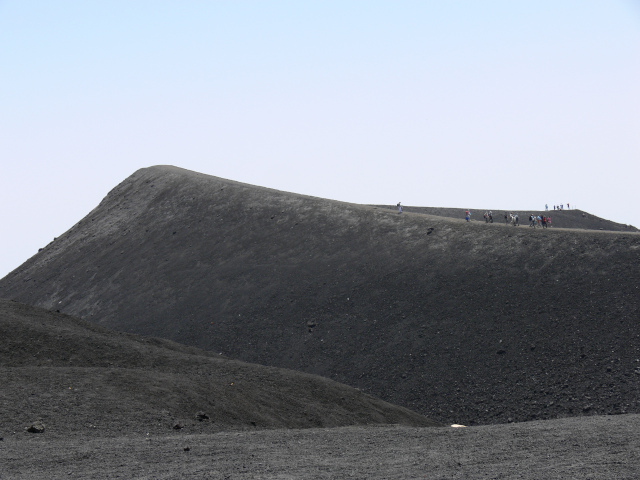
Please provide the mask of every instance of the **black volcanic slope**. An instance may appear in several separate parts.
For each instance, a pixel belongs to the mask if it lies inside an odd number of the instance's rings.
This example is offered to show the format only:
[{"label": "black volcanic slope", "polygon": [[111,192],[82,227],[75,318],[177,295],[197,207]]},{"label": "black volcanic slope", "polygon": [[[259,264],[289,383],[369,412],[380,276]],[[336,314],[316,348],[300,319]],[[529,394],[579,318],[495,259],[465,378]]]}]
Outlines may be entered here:
[{"label": "black volcanic slope", "polygon": [[0,282],[0,296],[68,313],[119,330],[163,337],[247,361],[315,373],[360,388],[393,403],[406,406],[439,421],[469,424],[531,420],[581,415],[640,412],[640,234],[517,227],[410,213],[398,214],[387,209],[336,202],[261,188],[170,167],[154,167],[138,171],[117,187],[88,216]]},{"label": "black volcanic slope", "polygon": [[[4,300],[0,302],[0,406],[0,437],[22,430],[41,418],[49,435],[88,432],[92,435],[167,434],[177,429],[182,433],[264,428],[299,428],[398,423],[417,426],[432,426],[436,424],[415,413],[368,396],[359,391],[324,378],[287,370],[244,363],[164,340],[111,332],[99,326],[65,315]],[[209,418],[196,418],[197,413],[203,413]]]}]

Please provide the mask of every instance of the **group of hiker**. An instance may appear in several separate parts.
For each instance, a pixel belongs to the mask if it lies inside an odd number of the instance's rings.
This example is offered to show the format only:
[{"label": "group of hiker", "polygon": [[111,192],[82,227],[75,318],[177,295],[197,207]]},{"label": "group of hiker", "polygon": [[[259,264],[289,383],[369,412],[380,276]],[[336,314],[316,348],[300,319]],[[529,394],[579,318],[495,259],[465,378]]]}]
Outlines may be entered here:
[{"label": "group of hiker", "polygon": [[[553,210],[564,210],[564,204],[559,204],[561,205],[553,205]],[[549,209],[548,204],[545,204],[545,211],[548,211]],[[568,202],[567,204],[567,208],[569,211],[570,207],[570,205]]]},{"label": "group of hiker", "polygon": [[[551,217],[547,215],[539,215],[531,214],[529,217],[529,227],[539,227],[546,228],[551,227]],[[515,226],[519,226],[519,216],[516,214],[504,212],[504,218],[505,224],[511,224]],[[483,217],[486,223],[493,223],[493,215],[492,211],[485,211]],[[468,223],[471,219],[471,210],[465,210],[465,219]]]},{"label": "group of hiker", "polygon": [[550,227],[551,225],[551,217],[549,216],[543,216],[531,214],[529,217],[529,226],[532,227],[540,226],[544,228]]},{"label": "group of hiker", "polygon": [[[531,214],[529,217],[529,226],[534,228],[538,226],[545,228],[551,227],[551,217],[547,215],[540,216],[540,215]],[[505,211],[504,215],[505,225],[510,223],[515,226],[519,226],[519,218],[517,214],[509,213],[508,215]]]},{"label": "group of hiker", "polygon": [[[529,226],[534,228],[539,227],[546,228],[551,227],[551,217],[548,215],[539,215],[531,214],[529,217]],[[505,224],[511,224],[515,226],[519,226],[519,218],[517,214],[509,213],[505,212],[504,215]],[[485,211],[483,217],[486,223],[493,223],[493,215],[492,211]],[[465,212],[465,219],[468,223],[471,219],[471,210],[467,209]],[[564,210],[564,205],[562,204],[558,206],[554,205],[554,210]],[[398,213],[402,213],[402,206],[400,202],[397,203]],[[545,211],[548,211],[548,205],[545,203]],[[567,207],[569,210],[569,203],[567,203]]]},{"label": "group of hiker", "polygon": [[[493,216],[492,211],[485,211],[483,217],[486,223],[493,223]],[[471,218],[471,212],[470,210],[466,210],[465,217],[466,221],[469,222]]]},{"label": "group of hiker", "polygon": [[[529,226],[534,228],[538,226],[544,228],[551,227],[551,217],[547,215],[540,216],[540,215],[531,214],[528,219],[529,221]],[[519,218],[517,214],[509,213],[508,215],[505,211],[504,215],[505,225],[510,223],[515,226],[519,226]]]}]

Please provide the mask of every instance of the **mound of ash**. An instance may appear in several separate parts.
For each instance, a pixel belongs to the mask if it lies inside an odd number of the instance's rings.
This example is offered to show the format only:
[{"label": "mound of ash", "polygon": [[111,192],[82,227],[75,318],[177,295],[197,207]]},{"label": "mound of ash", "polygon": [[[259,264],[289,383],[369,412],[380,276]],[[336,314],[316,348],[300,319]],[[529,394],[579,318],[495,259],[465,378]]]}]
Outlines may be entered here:
[{"label": "mound of ash", "polygon": [[0,296],[71,314],[117,330],[166,338],[250,362],[299,370],[334,379],[446,423],[485,424],[580,415],[640,413],[640,236],[635,233],[541,229],[472,222],[331,201],[256,187],[170,167],[141,169],[114,189],[89,215],[0,282]]},{"label": "mound of ash", "polygon": [[[510,214],[518,215],[521,225],[528,225],[528,217],[532,214],[539,217],[547,216],[551,217],[552,228],[562,228],[632,232],[639,232],[635,226],[618,223],[598,217],[587,212],[577,209],[552,210],[544,211],[530,210],[532,211],[512,210],[507,211],[492,209],[471,209],[471,221],[487,222],[484,218],[484,213],[492,211],[493,223],[505,223],[505,215],[510,219]],[[465,219],[467,209],[459,208],[425,207],[403,206],[403,212],[417,213],[442,217]],[[376,207],[397,211],[397,207],[390,205],[376,205]]]},{"label": "mound of ash", "polygon": [[3,419],[0,435],[23,430],[33,424],[41,425],[48,434],[89,433],[99,435],[112,435],[180,432],[209,432],[244,429],[329,427],[376,424],[401,424],[419,426],[436,426],[435,422],[401,407],[397,407],[325,378],[287,370],[244,363],[164,340],[112,332],[96,325],[62,314],[4,300],[0,304],[0,375],[2,383],[0,402]]}]

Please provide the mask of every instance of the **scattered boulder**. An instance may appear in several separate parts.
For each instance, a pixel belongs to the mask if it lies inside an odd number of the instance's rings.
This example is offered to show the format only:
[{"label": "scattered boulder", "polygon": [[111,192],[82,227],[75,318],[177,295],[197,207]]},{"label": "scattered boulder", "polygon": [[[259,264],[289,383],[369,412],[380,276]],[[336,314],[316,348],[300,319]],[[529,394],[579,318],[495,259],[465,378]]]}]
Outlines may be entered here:
[{"label": "scattered boulder", "polygon": [[24,429],[30,433],[43,433],[45,430],[45,425],[40,419]]},{"label": "scattered boulder", "polygon": [[209,420],[209,416],[208,415],[201,411],[199,412],[197,412],[195,416],[196,420],[201,421]]}]

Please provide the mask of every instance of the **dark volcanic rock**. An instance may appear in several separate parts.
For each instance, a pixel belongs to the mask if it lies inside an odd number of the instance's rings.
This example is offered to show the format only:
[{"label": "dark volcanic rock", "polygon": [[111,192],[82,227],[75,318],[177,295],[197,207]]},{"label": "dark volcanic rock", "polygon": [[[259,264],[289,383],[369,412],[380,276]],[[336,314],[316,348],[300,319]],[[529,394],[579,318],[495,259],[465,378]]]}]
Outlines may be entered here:
[{"label": "dark volcanic rock", "polygon": [[198,421],[202,421],[209,420],[210,418],[208,415],[203,412],[198,412],[197,414],[196,412],[195,419]]},{"label": "dark volcanic rock", "polygon": [[554,418],[565,416],[640,412],[640,377],[635,373],[640,357],[640,237],[637,233],[520,228],[430,216],[405,210],[402,215],[380,208],[336,202],[260,188],[169,167],[154,167],[138,171],[117,187],[87,217],[0,282],[0,295],[78,316],[118,330],[159,336],[252,362],[305,371],[338,380],[444,422],[470,424]]},{"label": "dark volcanic rock", "polygon": [[25,430],[30,433],[43,433],[45,430],[45,424],[40,420],[39,420],[26,427],[25,426]]}]

